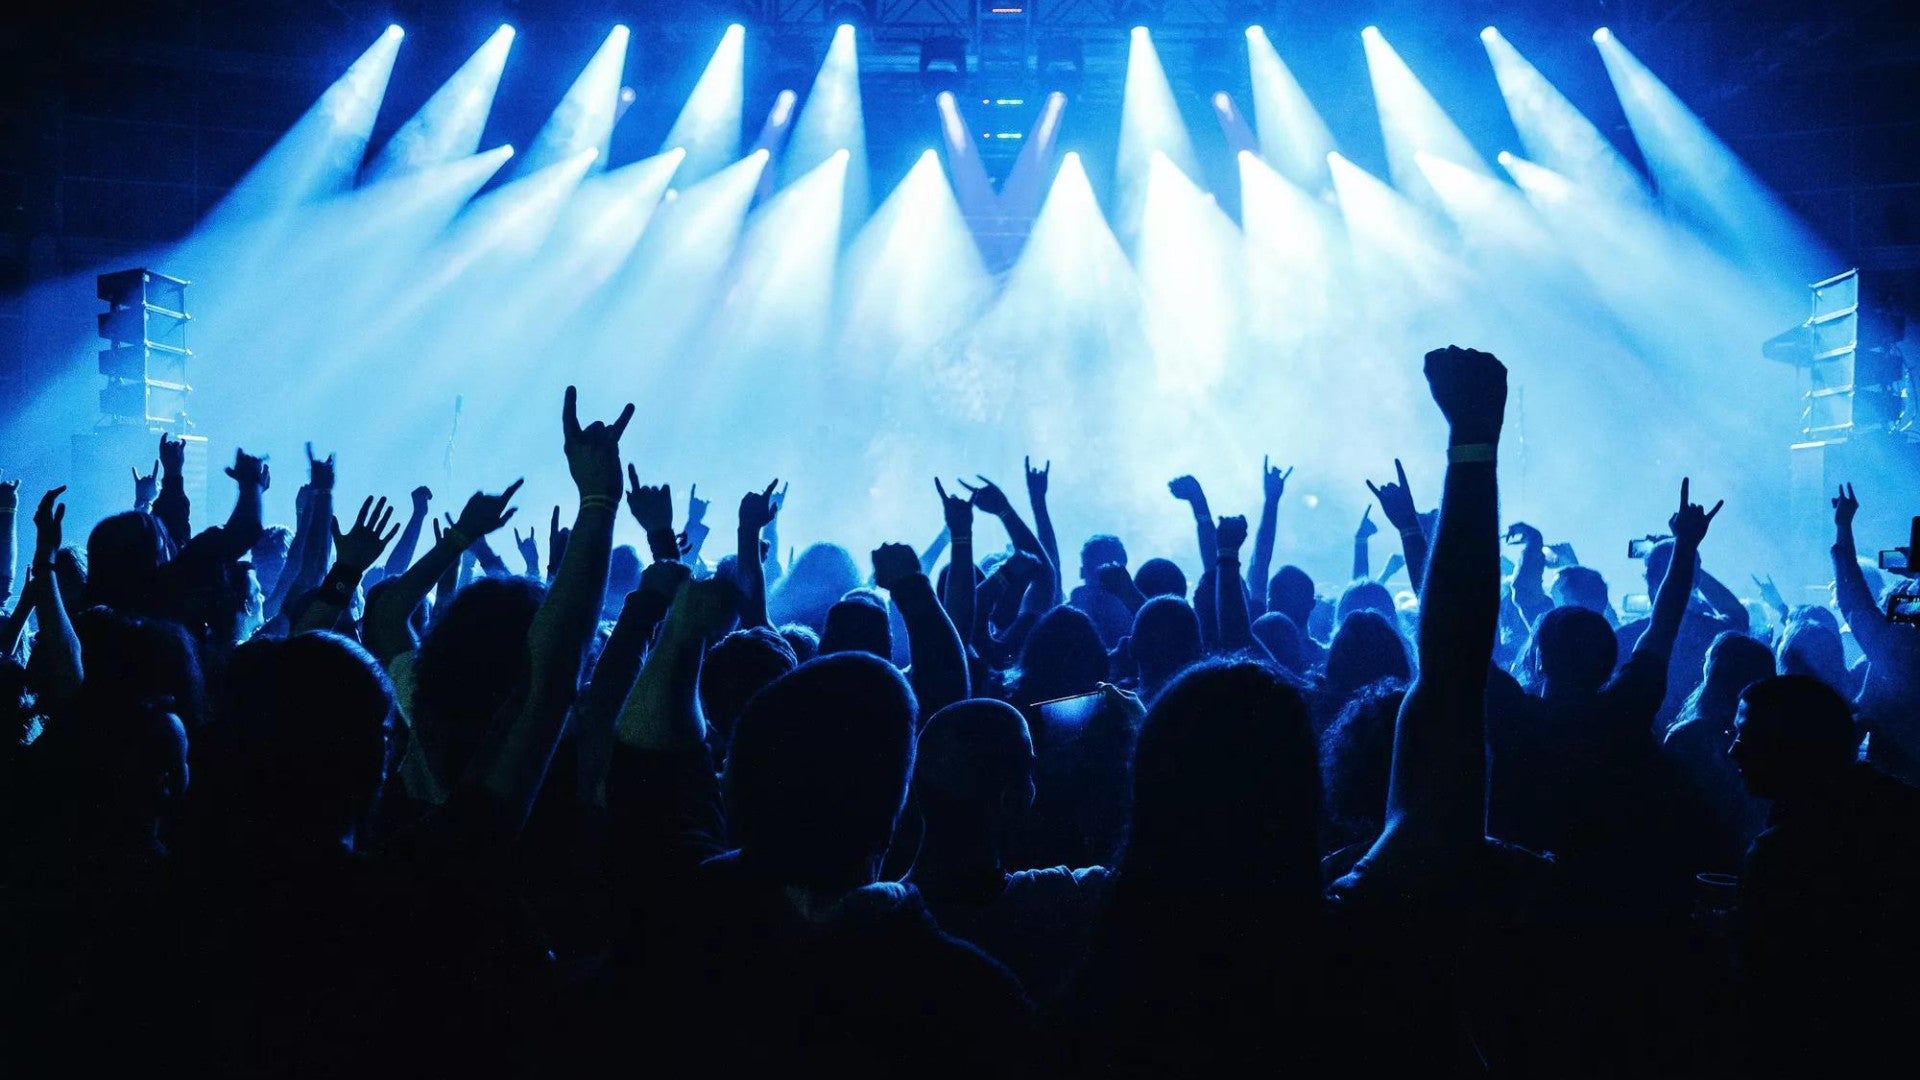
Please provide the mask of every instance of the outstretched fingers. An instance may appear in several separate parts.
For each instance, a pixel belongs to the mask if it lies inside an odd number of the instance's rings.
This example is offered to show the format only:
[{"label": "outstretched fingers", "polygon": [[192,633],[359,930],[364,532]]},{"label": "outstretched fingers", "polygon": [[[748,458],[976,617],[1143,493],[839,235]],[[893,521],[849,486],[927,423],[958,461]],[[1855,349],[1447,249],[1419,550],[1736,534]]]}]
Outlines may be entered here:
[{"label": "outstretched fingers", "polygon": [[571,443],[582,435],[582,428],[579,422],[577,412],[577,388],[570,384],[566,389],[564,395],[562,423],[564,438]]}]

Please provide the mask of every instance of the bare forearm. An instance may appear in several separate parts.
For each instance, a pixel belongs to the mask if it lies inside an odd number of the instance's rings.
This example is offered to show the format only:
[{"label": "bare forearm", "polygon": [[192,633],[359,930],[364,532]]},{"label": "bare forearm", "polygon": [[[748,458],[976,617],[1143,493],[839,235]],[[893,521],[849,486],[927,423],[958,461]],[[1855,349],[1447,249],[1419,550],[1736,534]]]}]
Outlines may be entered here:
[{"label": "bare forearm", "polygon": [[1365,581],[1371,578],[1369,549],[1368,540],[1363,537],[1356,537],[1353,544],[1353,550],[1350,580],[1359,581]]},{"label": "bare forearm", "polygon": [[38,572],[44,579],[38,601],[34,606],[39,622],[39,630],[27,669],[37,685],[56,701],[70,702],[79,695],[84,680],[80,645],[63,603],[58,577],[49,569]]},{"label": "bare forearm", "polygon": [[1648,627],[1635,647],[1634,653],[1670,657],[1697,578],[1698,549],[1676,543],[1666,574],[1657,591]]},{"label": "bare forearm", "polygon": [[385,564],[385,577],[392,578],[402,575],[412,563],[427,516],[426,507],[415,504]]},{"label": "bare forearm", "polygon": [[928,717],[946,705],[970,697],[969,675],[965,652],[959,635],[936,596],[932,584],[923,573],[893,583],[889,591],[906,625],[910,647],[912,684],[920,703],[921,716]]},{"label": "bare forearm", "polygon": [[[410,617],[447,570],[457,565],[465,541],[451,532],[439,540],[421,559],[393,578],[370,599],[364,619],[366,642],[372,652],[384,663],[415,647]],[[450,592],[440,598],[444,603]]]},{"label": "bare forearm", "polygon": [[970,637],[974,628],[975,590],[972,535],[967,533],[951,536],[950,554],[945,592],[945,605],[952,624]]},{"label": "bare forearm", "polygon": [[1213,567],[1218,560],[1217,528],[1206,499],[1202,496],[1190,504],[1195,520],[1197,542],[1203,566]]},{"label": "bare forearm", "polygon": [[1228,653],[1255,649],[1259,646],[1252,632],[1250,616],[1237,558],[1234,554],[1223,554],[1214,574],[1215,604],[1218,618],[1221,645]]},{"label": "bare forearm", "polygon": [[1835,578],[1835,598],[1841,613],[1858,644],[1871,660],[1881,653],[1881,646],[1887,630],[1887,619],[1879,609],[1859,564],[1851,528],[1841,528],[1831,553]]},{"label": "bare forearm", "polygon": [[647,644],[668,609],[666,599],[651,592],[636,591],[628,596],[620,615],[594,667],[593,677],[573,714],[572,726],[578,761],[576,795],[583,804],[604,805],[604,784],[614,739],[614,729],[621,707],[634,686]]},{"label": "bare forearm", "polygon": [[1263,499],[1262,511],[1255,535],[1251,562],[1248,567],[1248,583],[1252,591],[1251,612],[1256,615],[1265,613],[1266,593],[1277,534],[1277,499]]},{"label": "bare forearm", "polygon": [[1410,581],[1417,593],[1424,583],[1428,557],[1428,547],[1424,532],[1416,525],[1400,531],[1402,541],[1403,555]]},{"label": "bare forearm", "polygon": [[703,639],[674,625],[671,615],[658,646],[650,653],[621,710],[616,729],[619,744],[643,750],[688,749],[705,744],[705,724],[697,705],[697,689],[704,647]]},{"label": "bare forearm", "polygon": [[737,573],[739,578],[741,597],[740,621],[744,628],[771,626],[767,614],[765,570],[761,557],[761,534],[758,528],[742,527],[737,532]]},{"label": "bare forearm", "polygon": [[524,820],[543,781],[577,693],[581,666],[602,607],[615,517],[615,503],[610,499],[581,506],[557,577],[537,611],[528,636],[531,679],[528,699],[499,752],[487,762],[480,781],[489,793]]},{"label": "bare forearm", "polygon": [[1054,591],[1052,602],[1055,606],[1065,603],[1060,553],[1057,537],[1046,498],[1042,495],[1031,499],[1040,546],[1054,574]]}]

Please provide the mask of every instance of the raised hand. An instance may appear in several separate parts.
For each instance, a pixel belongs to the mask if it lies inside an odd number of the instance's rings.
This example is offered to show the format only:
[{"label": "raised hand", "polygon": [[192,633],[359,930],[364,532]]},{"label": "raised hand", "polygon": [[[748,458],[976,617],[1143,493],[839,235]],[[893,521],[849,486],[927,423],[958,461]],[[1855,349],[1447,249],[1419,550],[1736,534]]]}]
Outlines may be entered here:
[{"label": "raised hand", "polygon": [[1752,579],[1759,590],[1762,602],[1771,609],[1778,611],[1785,611],[1789,609],[1787,602],[1770,575],[1763,578],[1758,575],[1752,575]]},{"label": "raised hand", "polygon": [[453,526],[470,544],[505,525],[518,510],[507,506],[523,484],[524,480],[517,480],[498,495],[489,495],[484,492],[476,492],[468,501]]},{"label": "raised hand", "polygon": [[171,436],[163,432],[160,437],[158,453],[159,464],[166,475],[173,476],[180,475],[184,468],[185,444],[184,439]]},{"label": "raised hand", "polygon": [[331,451],[324,460],[316,459],[312,442],[307,442],[304,447],[309,464],[309,485],[317,490],[328,491],[333,489],[336,478],[335,456]]},{"label": "raised hand", "polygon": [[1683,478],[1681,489],[1679,509],[1669,520],[1669,529],[1678,544],[1696,548],[1704,538],[1713,519],[1720,511],[1724,504],[1724,499],[1717,502],[1711,511],[1704,510],[1700,505],[1691,503],[1689,499],[1690,478]]},{"label": "raised hand", "polygon": [[769,502],[776,515],[779,510],[783,508],[788,492],[790,484],[783,484]]},{"label": "raised hand", "polygon": [[1283,497],[1285,485],[1294,470],[1290,465],[1284,472],[1271,465],[1269,459],[1263,455],[1262,473],[1263,481],[1263,495],[1266,502],[1275,504]]},{"label": "raised hand", "polygon": [[936,477],[936,490],[942,502],[944,520],[950,536],[971,536],[974,502],[970,499],[951,495],[947,493],[941,481]]},{"label": "raised hand", "polygon": [[[561,525],[560,507],[556,506],[550,519],[548,554],[548,573],[550,577],[556,573],[564,557],[565,551],[571,539],[571,528]],[[529,539],[533,531],[530,527]]]},{"label": "raised hand", "polygon": [[1169,492],[1177,499],[1190,503],[1196,503],[1204,498],[1204,492],[1198,480],[1190,475],[1183,475],[1173,479],[1168,485]]},{"label": "raised hand", "polygon": [[529,575],[537,575],[540,570],[540,559],[537,541],[537,529],[530,526],[524,538],[515,527],[513,531],[515,546],[521,557]]},{"label": "raised hand", "polygon": [[1482,351],[1449,346],[1426,353],[1424,371],[1433,399],[1449,423],[1453,446],[1497,444],[1504,421],[1504,409],[1507,393],[1507,369],[1494,355]]},{"label": "raised hand", "polygon": [[597,420],[582,428],[577,415],[577,388],[570,386],[565,390],[562,419],[565,454],[571,475],[583,500],[596,497],[609,500],[608,509],[614,508],[622,493],[621,474],[618,443],[635,411],[634,404],[628,403],[616,421],[609,424]]},{"label": "raised hand", "polygon": [[779,510],[774,500],[779,481],[777,479],[768,485],[764,492],[749,492],[742,496],[738,513],[740,529],[757,532],[772,523]]},{"label": "raised hand", "polygon": [[[1363,542],[1379,532],[1378,526],[1370,520],[1371,503],[1363,511],[1363,516],[1356,530],[1355,538],[1356,543]],[[1225,540],[1223,535],[1221,542],[1224,546]]]},{"label": "raised hand", "polygon": [[969,492],[974,506],[981,511],[997,517],[1011,512],[1012,508],[1010,502],[1002,490],[990,480],[982,475],[976,475],[981,485],[976,487],[963,479],[958,479],[957,483]]},{"label": "raised hand", "polygon": [[424,485],[416,487],[411,493],[411,499],[415,514],[424,516],[433,497],[431,489]]},{"label": "raised hand", "polygon": [[256,456],[247,454],[244,450],[236,449],[234,466],[225,469],[225,474],[243,488],[251,487],[262,493],[270,488],[270,472],[266,455]]},{"label": "raised hand", "polygon": [[1026,484],[1030,500],[1036,502],[1043,500],[1047,493],[1050,476],[1050,459],[1038,471],[1032,467],[1030,457],[1025,457],[1023,461]]},{"label": "raised hand", "polygon": [[626,497],[630,512],[644,532],[650,533],[660,529],[672,530],[673,504],[670,484],[655,486],[645,486],[640,484],[636,469],[630,464],[627,468],[629,487]]},{"label": "raised hand", "polygon": [[157,498],[161,465],[157,458],[153,465],[152,473],[144,476],[135,469],[130,468],[134,483],[136,507],[143,508],[149,507]]},{"label": "raised hand", "polygon": [[50,490],[43,496],[33,516],[33,522],[36,528],[36,545],[33,564],[36,569],[49,567],[55,554],[63,545],[63,527],[66,506],[57,500],[68,488],[63,485]]},{"label": "raised hand", "polygon": [[1387,519],[1398,530],[1402,530],[1419,527],[1419,518],[1402,463],[1396,457],[1395,462],[1397,480],[1377,486],[1370,480],[1366,482],[1368,487],[1380,504]]},{"label": "raised hand", "polygon": [[1509,526],[1505,537],[1511,542],[1517,543],[1529,548],[1544,548],[1544,535],[1536,528],[1524,522],[1515,522]]},{"label": "raised hand", "polygon": [[908,545],[896,543],[884,543],[872,553],[875,581],[881,588],[891,591],[910,578],[921,573],[918,553]]},{"label": "raised hand", "polygon": [[710,505],[710,500],[700,500],[697,496],[697,483],[689,487],[688,498],[688,525],[690,531],[692,526],[703,523],[707,511]]},{"label": "raised hand", "polygon": [[343,533],[337,516],[332,518],[331,527],[335,548],[337,565],[349,570],[357,576],[372,567],[400,530],[398,525],[388,528],[394,512],[383,497],[377,500],[370,497],[363,501],[351,529]]},{"label": "raised hand", "polygon": [[1845,530],[1850,530],[1860,505],[1853,488],[1850,483],[1840,485],[1836,497],[1831,501],[1834,512],[1834,520],[1836,527]]},{"label": "raised hand", "polygon": [[1242,515],[1232,515],[1219,518],[1217,526],[1217,541],[1220,554],[1224,557],[1236,557],[1248,536],[1248,520]]}]

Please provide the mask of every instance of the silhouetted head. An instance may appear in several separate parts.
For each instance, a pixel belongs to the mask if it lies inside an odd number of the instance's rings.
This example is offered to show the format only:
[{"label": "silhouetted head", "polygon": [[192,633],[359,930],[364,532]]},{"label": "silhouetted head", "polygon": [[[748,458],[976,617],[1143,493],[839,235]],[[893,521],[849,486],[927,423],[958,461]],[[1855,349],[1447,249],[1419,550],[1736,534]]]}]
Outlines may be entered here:
[{"label": "silhouetted head", "polygon": [[820,642],[821,655],[852,651],[865,651],[884,659],[891,658],[892,646],[888,609],[885,600],[872,590],[855,589],[830,607]]},{"label": "silhouetted head", "polygon": [[952,835],[1003,841],[1005,832],[1031,808],[1035,797],[1035,753],[1028,725],[1019,710],[999,700],[976,698],[950,704],[931,717],[919,736],[913,774],[915,800],[925,820],[929,844]]},{"label": "silhouetted head", "polygon": [[82,648],[82,663],[86,675],[82,701],[87,712],[98,715],[155,709],[177,715],[188,731],[198,730],[206,716],[204,676],[194,642],[184,629],[172,622],[128,615],[101,606],[82,611],[73,624]]},{"label": "silhouetted head", "polygon": [[1656,595],[1671,563],[1675,542],[1669,538],[1656,543],[1650,548],[1646,557],[1644,569],[1647,591],[1650,596]]},{"label": "silhouetted head", "polygon": [[93,528],[87,543],[87,606],[102,605],[132,614],[161,615],[158,570],[174,556],[173,543],[157,517],[138,511],[128,511],[106,518]]},{"label": "silhouetted head", "polygon": [[820,654],[820,640],[818,634],[810,628],[799,624],[789,624],[779,627],[778,632],[795,656],[796,665],[806,663]]},{"label": "silhouetted head", "polygon": [[1406,683],[1398,679],[1384,679],[1362,688],[1343,708],[1321,737],[1321,760],[1328,815],[1357,840],[1378,831],[1384,819],[1397,717],[1406,692]]},{"label": "silhouetted head", "polygon": [[1817,678],[1843,694],[1850,682],[1845,660],[1844,646],[1838,631],[1817,618],[1798,618],[1790,621],[1778,644],[1776,659],[1778,673],[1784,675],[1805,675]]},{"label": "silhouetted head", "polygon": [[350,845],[357,822],[368,812],[384,779],[393,700],[391,687],[379,664],[356,643],[333,634],[314,632],[287,639],[254,639],[235,650],[228,669],[226,701],[212,739],[219,795],[233,804],[227,810],[243,819],[233,824],[260,831],[262,839]]},{"label": "silhouetted head", "polygon": [[1274,574],[1268,585],[1267,596],[1267,610],[1285,615],[1300,627],[1306,626],[1317,601],[1314,583],[1309,575],[1297,566],[1284,565]]},{"label": "silhouetted head", "polygon": [[511,720],[529,687],[527,639],[535,614],[545,595],[545,586],[526,578],[483,578],[456,592],[436,619],[417,653],[411,711],[414,744],[436,783],[445,791],[459,781],[476,751],[498,727]]},{"label": "silhouetted head", "polygon": [[611,550],[606,588],[606,595],[615,599],[615,607],[624,602],[624,598],[638,586],[641,572],[641,561],[636,548],[631,545],[618,545]]},{"label": "silhouetted head", "polygon": [[251,549],[250,561],[264,582],[276,582],[289,556],[292,538],[292,530],[282,524],[265,527]]},{"label": "silhouetted head", "polygon": [[730,835],[749,859],[784,883],[825,888],[848,888],[871,883],[891,839],[913,766],[917,702],[903,676],[884,659],[858,651],[822,657],[781,676],[750,700],[738,721],[724,780]]},{"label": "silhouetted head", "polygon": [[1823,786],[1844,773],[1857,754],[1859,739],[1847,701],[1825,682],[1807,675],[1780,675],[1754,682],[1741,693],[1734,726],[1735,736],[1729,751],[1749,791],[1758,798],[1775,799],[1794,796]]},{"label": "silhouetted head", "polygon": [[1578,606],[1606,616],[1611,612],[1609,589],[1604,577],[1597,571],[1584,566],[1573,566],[1559,570],[1552,588],[1552,599],[1557,606]]},{"label": "silhouetted head", "polygon": [[1115,564],[1126,567],[1128,559],[1127,551],[1118,537],[1107,534],[1098,534],[1089,538],[1081,548],[1080,576],[1082,581],[1091,584],[1097,582],[1097,572],[1104,565]]},{"label": "silhouetted head", "polygon": [[1147,714],[1135,752],[1132,821],[1119,873],[1128,890],[1183,894],[1229,891],[1289,894],[1307,904],[1321,892],[1317,848],[1320,778],[1306,707],[1298,692],[1272,668],[1250,661],[1228,661],[1192,667],[1169,685]]},{"label": "silhouetted head", "polygon": [[1745,634],[1734,631],[1725,631],[1717,636],[1709,648],[1704,662],[1702,680],[1688,697],[1679,714],[1678,721],[1703,720],[1718,724],[1730,724],[1741,692],[1748,686],[1774,673],[1774,657],[1766,645]]},{"label": "silhouetted head", "polygon": [[1136,614],[1131,634],[1131,650],[1140,674],[1142,697],[1150,701],[1176,673],[1201,658],[1202,650],[1199,621],[1193,609],[1185,600],[1172,596],[1158,596],[1145,603]]},{"label": "silhouetted head", "polygon": [[1108,676],[1109,659],[1091,619],[1084,613],[1072,607],[1063,606],[1054,608],[1041,617],[1029,635],[1022,652],[1013,701],[1020,706],[1091,691]]},{"label": "silhouetted head", "polygon": [[700,673],[699,696],[703,712],[710,726],[709,744],[716,761],[724,761],[738,717],[750,699],[772,681],[797,667],[799,663],[787,641],[779,634],[765,627],[753,627],[728,634],[708,650]]},{"label": "silhouetted head", "polygon": [[1329,646],[1325,669],[1325,681],[1328,689],[1343,697],[1381,679],[1392,678],[1406,681],[1411,679],[1411,664],[1405,640],[1387,617],[1370,609],[1353,612],[1342,621]]},{"label": "silhouetted head", "polygon": [[1316,642],[1328,642],[1335,630],[1335,605],[1329,601],[1321,598],[1317,598],[1309,614],[1305,629],[1309,638]]},{"label": "silhouetted head", "polygon": [[1802,621],[1808,621],[1839,634],[1840,624],[1837,614],[1831,608],[1813,605],[1801,605],[1791,608],[1788,619],[1789,624]]},{"label": "silhouetted head", "polygon": [[1336,609],[1336,623],[1342,623],[1352,614],[1359,611],[1373,611],[1391,620],[1397,619],[1397,612],[1391,592],[1382,584],[1368,580],[1358,580],[1349,584],[1342,593]]},{"label": "silhouetted head", "polygon": [[832,544],[813,544],[803,551],[769,591],[768,602],[770,616],[775,623],[798,622],[820,633],[824,632],[829,609],[846,594],[861,585],[862,577],[853,557],[845,548]]},{"label": "silhouetted head", "polygon": [[1583,696],[1595,693],[1605,685],[1613,672],[1618,655],[1618,644],[1613,629],[1600,614],[1583,607],[1556,607],[1545,613],[1535,625],[1534,642],[1540,672],[1550,694]]},{"label": "silhouetted head", "polygon": [[1269,611],[1261,616],[1252,623],[1253,633],[1280,667],[1297,677],[1305,674],[1309,665],[1306,660],[1302,633],[1292,619],[1282,613]]},{"label": "silhouetted head", "polygon": [[1135,575],[1135,585],[1143,595],[1149,598],[1162,596],[1187,597],[1188,582],[1184,574],[1176,564],[1166,558],[1152,558],[1143,563]]}]

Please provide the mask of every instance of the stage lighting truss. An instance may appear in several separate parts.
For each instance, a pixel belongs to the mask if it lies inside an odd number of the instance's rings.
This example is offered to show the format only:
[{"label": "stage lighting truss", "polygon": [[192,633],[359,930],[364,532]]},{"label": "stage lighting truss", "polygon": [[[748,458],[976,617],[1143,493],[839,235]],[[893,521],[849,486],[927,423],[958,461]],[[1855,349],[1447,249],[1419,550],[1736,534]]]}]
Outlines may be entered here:
[{"label": "stage lighting truss", "polygon": [[192,316],[185,310],[185,290],[189,282],[142,268],[99,275],[96,280],[98,298],[109,306],[107,311],[96,316],[98,333],[109,345],[98,353],[100,373],[110,381],[100,394],[101,425],[131,425],[177,432],[185,431],[187,398],[191,391],[187,367],[191,355],[185,335]]}]

